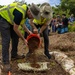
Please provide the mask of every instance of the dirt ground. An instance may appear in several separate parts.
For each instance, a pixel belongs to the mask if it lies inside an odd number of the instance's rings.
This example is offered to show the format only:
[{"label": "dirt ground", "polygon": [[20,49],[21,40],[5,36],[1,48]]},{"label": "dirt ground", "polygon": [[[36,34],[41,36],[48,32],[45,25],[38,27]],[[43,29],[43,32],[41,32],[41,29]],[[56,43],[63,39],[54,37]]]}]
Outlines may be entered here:
[{"label": "dirt ground", "polygon": [[[58,64],[55,60],[53,56],[51,57],[53,58],[49,59],[45,56],[43,52],[44,52],[44,49],[41,47],[40,47],[37,52],[37,56],[38,60],[36,61],[43,62],[50,62],[48,64],[48,68],[51,68],[49,70],[41,72],[27,71],[25,71],[19,70],[17,64],[21,62],[27,62],[27,60],[25,58],[20,60],[12,61],[11,60],[12,70],[12,75],[69,75],[69,74],[65,72],[61,66],[61,65]],[[50,41],[49,51],[55,51],[53,50],[58,51],[59,51],[59,50],[63,52],[69,56],[70,58],[74,60],[75,63],[75,46],[74,48],[75,44],[75,33],[73,32],[69,33],[61,34],[51,33],[49,37]],[[17,53],[21,54],[25,54],[25,56],[28,51],[28,48],[24,46],[24,45],[21,40],[20,40],[18,48],[19,52]],[[0,55],[1,53],[1,45],[0,47]],[[6,75],[4,72],[2,75]],[[11,52],[11,48],[10,46],[10,50]]]}]

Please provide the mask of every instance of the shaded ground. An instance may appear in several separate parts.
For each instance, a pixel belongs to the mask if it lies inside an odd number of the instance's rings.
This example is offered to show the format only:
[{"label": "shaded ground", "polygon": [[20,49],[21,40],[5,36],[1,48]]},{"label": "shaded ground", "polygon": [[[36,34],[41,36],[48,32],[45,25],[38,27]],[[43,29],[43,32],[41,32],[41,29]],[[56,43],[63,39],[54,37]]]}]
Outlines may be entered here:
[{"label": "shaded ground", "polygon": [[[43,52],[43,48],[39,48],[37,55],[38,59],[37,61],[42,62],[49,62],[48,67],[49,69],[50,67],[50,70],[42,72],[35,72],[29,71],[31,72],[23,71],[19,70],[17,66],[18,63],[21,62],[27,62],[26,59],[13,61],[11,62],[12,66],[12,75],[69,75],[69,74],[65,72],[59,64],[55,61],[53,55],[52,58],[50,60],[43,54],[44,50]],[[67,33],[63,34],[52,34],[49,36],[50,40],[50,48],[49,46],[50,51],[56,50],[60,50],[67,54],[67,55],[75,61],[75,46],[74,48],[75,44],[75,33]],[[26,54],[28,50],[23,44],[22,41],[20,41],[18,49],[19,49],[19,54]],[[6,75],[4,72],[2,75]],[[0,52],[1,54],[1,50],[0,48]],[[11,46],[10,49],[11,51]]]}]

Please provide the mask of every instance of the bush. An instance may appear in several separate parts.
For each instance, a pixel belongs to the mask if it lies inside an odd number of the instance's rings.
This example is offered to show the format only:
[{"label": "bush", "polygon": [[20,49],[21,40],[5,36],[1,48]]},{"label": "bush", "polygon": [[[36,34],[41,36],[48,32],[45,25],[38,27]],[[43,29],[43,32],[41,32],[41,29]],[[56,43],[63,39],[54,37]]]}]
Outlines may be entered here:
[{"label": "bush", "polygon": [[71,25],[69,25],[68,28],[69,32],[75,32],[75,24]]}]

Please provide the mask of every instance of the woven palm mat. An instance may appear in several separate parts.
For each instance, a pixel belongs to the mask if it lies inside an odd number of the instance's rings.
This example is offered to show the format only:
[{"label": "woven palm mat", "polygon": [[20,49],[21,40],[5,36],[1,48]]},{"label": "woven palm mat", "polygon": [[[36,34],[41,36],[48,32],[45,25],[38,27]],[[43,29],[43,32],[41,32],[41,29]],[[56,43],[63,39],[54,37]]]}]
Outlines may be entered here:
[{"label": "woven palm mat", "polygon": [[[48,62],[37,62],[37,64],[32,64],[32,63],[20,63],[18,64],[19,69],[21,69],[21,70],[30,71],[32,70],[32,71],[45,71],[45,70],[49,70],[48,66],[47,65]],[[34,66],[34,65],[37,65],[37,66]],[[33,66],[33,67],[32,67]]]}]

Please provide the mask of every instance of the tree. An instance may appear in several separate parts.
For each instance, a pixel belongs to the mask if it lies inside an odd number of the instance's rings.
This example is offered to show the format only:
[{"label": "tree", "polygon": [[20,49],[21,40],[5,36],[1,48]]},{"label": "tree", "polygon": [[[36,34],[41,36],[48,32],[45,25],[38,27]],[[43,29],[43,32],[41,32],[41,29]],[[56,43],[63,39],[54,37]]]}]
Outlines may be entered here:
[{"label": "tree", "polygon": [[75,0],[60,0],[60,4],[58,5],[55,6],[57,7],[52,7],[52,8],[56,15],[59,14],[60,15],[64,13],[67,15],[68,18],[70,15],[70,14],[74,14],[75,17],[75,10],[74,12],[75,8]]},{"label": "tree", "polygon": [[70,14],[74,14],[75,15],[74,11],[75,13],[74,9],[75,11],[75,0],[59,0],[61,1],[60,5],[62,10],[65,11],[68,9],[70,10]]},{"label": "tree", "polygon": [[0,5],[0,9],[1,8],[4,6]]}]

